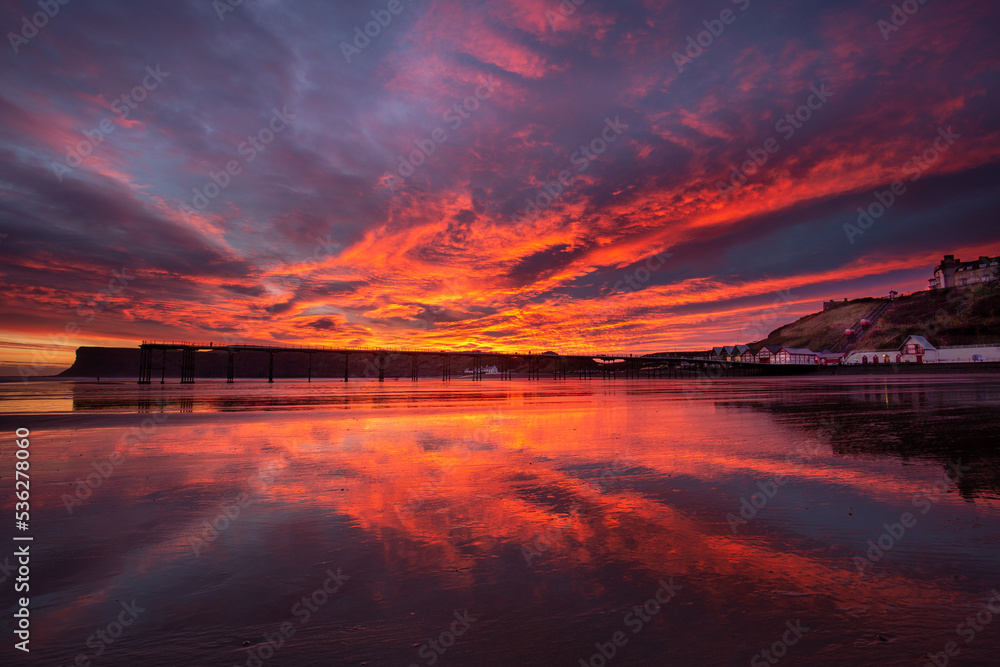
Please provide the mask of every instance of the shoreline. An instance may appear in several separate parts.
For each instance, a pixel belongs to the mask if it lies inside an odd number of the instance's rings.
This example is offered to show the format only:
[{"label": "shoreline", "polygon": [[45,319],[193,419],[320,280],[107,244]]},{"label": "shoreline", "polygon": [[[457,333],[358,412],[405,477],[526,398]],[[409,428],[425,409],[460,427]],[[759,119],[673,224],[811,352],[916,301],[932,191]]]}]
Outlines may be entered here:
[{"label": "shoreline", "polygon": [[[991,374],[1000,372],[1000,362],[977,362],[973,363],[905,363],[834,365],[826,366],[789,365],[781,367],[764,364],[734,364],[727,367],[719,377],[639,378],[669,380],[729,379],[740,376],[730,372],[748,368],[767,369],[766,373],[755,376],[742,376],[764,378],[845,375]],[[138,378],[134,376],[80,376],[48,375],[23,378],[19,376],[0,376],[0,383],[29,382],[68,382],[102,384],[138,383]],[[342,380],[335,376],[311,378],[316,382],[338,382]],[[305,381],[307,377],[276,377],[274,381]],[[377,378],[351,377],[352,382],[378,382]],[[412,381],[409,377],[399,377],[385,378],[385,382]],[[167,376],[165,384],[180,384],[180,378]],[[224,377],[198,377],[199,381],[225,380]],[[436,374],[418,378],[427,381],[441,380]],[[471,380],[472,376],[457,375],[452,381]],[[482,381],[492,379],[503,381],[502,376],[484,376]],[[243,378],[242,381],[267,381],[262,378]],[[514,380],[526,380],[528,376],[514,376]],[[579,379],[574,375],[569,375],[566,380]],[[623,376],[609,381],[627,380]]]}]

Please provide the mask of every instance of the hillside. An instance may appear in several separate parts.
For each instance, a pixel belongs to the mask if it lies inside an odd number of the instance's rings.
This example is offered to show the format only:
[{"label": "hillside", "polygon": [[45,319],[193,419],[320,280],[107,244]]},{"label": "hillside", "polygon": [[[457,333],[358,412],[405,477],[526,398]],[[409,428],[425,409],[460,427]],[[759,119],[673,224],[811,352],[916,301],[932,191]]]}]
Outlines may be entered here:
[{"label": "hillside", "polygon": [[[900,346],[909,334],[921,335],[937,346],[1000,343],[1000,281],[977,286],[923,291],[900,297],[888,304],[887,309],[868,332],[861,337],[857,347],[884,349],[892,349]],[[844,330],[885,302],[885,299],[863,298],[839,304],[829,310],[812,314],[774,330],[763,342],[769,345],[785,345],[808,348],[817,351],[832,349],[844,339]]]},{"label": "hillside", "polygon": [[787,345],[793,347],[803,347],[818,351],[831,349],[844,338],[844,331],[874,310],[883,300],[872,298],[862,298],[840,304],[829,310],[805,316],[794,322],[772,331],[764,342],[768,345]]}]

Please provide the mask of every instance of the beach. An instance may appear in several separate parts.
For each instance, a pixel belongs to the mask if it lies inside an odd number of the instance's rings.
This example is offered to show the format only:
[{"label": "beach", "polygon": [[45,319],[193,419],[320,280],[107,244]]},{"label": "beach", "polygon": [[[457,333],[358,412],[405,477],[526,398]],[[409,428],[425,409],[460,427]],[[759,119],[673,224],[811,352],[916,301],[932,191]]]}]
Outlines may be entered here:
[{"label": "beach", "polygon": [[[1000,641],[996,626],[958,626],[988,606],[1000,579],[997,429],[1000,382],[990,375],[744,379],[690,381],[396,381],[164,384],[40,382],[2,384],[2,428],[12,442],[16,429],[30,429],[31,519],[31,631],[28,664],[271,665],[329,664],[344,665],[705,665],[784,664],[922,664],[954,642],[965,664],[989,664]],[[11,637],[13,606],[3,629]]]}]

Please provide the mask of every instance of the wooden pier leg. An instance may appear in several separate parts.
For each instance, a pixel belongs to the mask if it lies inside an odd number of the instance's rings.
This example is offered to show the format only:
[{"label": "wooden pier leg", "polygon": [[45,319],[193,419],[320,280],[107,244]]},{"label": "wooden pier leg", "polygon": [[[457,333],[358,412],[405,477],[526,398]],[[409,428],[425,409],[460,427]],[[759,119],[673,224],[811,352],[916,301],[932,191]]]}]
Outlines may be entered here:
[{"label": "wooden pier leg", "polygon": [[195,350],[190,348],[182,348],[181,381],[182,384],[194,384],[194,371],[195,365],[194,360]]},{"label": "wooden pier leg", "polygon": [[140,348],[140,362],[138,384],[150,384],[149,377],[152,371],[151,366],[152,349],[144,346]]}]

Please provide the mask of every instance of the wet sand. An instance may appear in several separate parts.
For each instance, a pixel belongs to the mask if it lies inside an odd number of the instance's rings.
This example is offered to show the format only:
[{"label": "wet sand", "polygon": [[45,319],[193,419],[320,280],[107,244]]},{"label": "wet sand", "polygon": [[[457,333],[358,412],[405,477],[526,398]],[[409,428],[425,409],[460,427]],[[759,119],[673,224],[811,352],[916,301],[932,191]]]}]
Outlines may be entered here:
[{"label": "wet sand", "polygon": [[[5,435],[2,507],[11,516],[14,429],[31,429],[31,653],[17,663],[71,665],[81,653],[95,665],[719,665],[922,665],[954,643],[951,665],[994,664],[1000,642],[1000,618],[986,606],[1000,582],[1000,380],[994,375],[738,379],[709,381],[472,381],[300,382],[136,386],[131,383],[0,384],[0,425]],[[12,638],[14,605],[7,594],[2,631]]]}]

